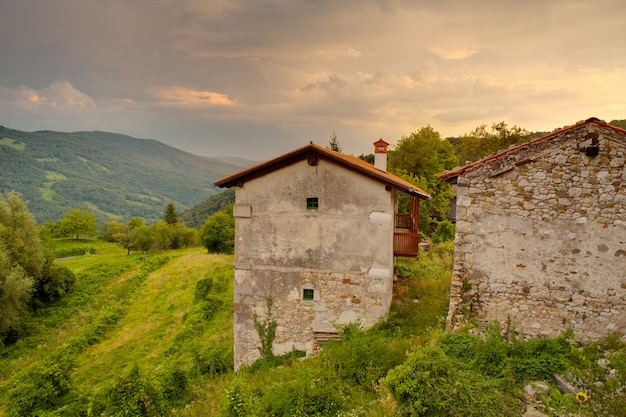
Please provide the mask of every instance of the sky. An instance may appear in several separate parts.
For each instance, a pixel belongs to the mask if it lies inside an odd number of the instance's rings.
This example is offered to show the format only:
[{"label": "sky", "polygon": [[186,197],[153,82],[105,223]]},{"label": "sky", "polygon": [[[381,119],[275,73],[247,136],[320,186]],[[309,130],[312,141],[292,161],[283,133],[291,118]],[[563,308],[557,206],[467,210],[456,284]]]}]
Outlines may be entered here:
[{"label": "sky", "polygon": [[52,130],[67,132],[99,130],[158,140],[171,146],[202,156],[236,156],[263,161],[313,142],[326,147],[334,134],[345,153],[357,155],[373,153],[373,142],[381,138],[392,144],[428,125],[445,137],[465,135],[479,126],[502,122],[532,131],[550,131],[594,116],[606,121],[626,118],[626,2],[620,0],[153,0],[0,0],[0,126],[27,131]]}]

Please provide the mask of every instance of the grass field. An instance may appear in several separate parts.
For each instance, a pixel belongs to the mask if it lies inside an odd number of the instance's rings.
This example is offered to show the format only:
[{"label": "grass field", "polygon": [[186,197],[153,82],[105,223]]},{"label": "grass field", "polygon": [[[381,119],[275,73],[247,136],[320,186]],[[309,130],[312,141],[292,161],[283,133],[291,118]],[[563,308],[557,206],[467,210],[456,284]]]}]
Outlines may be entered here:
[{"label": "grass field", "polygon": [[444,331],[443,321],[447,312],[453,248],[451,243],[435,246],[417,259],[398,261],[393,308],[387,319],[366,332],[353,325],[342,329],[342,341],[329,344],[317,355],[304,361],[292,355],[262,361],[233,374],[233,257],[207,254],[205,249],[189,249],[128,256],[123,248],[97,240],[56,240],[49,243],[55,249],[92,247],[96,253],[59,261],[77,274],[75,286],[65,298],[38,310],[31,320],[29,336],[4,349],[0,358],[0,417],[33,416],[150,416],[219,417],[240,416],[481,416],[521,416],[529,400],[520,390],[531,380],[544,379],[552,385],[551,369],[569,373],[589,398],[584,405],[553,388],[535,405],[549,415],[562,415],[561,410],[581,416],[626,416],[626,349],[615,336],[598,345],[576,346],[564,339],[532,342],[504,340],[496,329],[481,337]]}]

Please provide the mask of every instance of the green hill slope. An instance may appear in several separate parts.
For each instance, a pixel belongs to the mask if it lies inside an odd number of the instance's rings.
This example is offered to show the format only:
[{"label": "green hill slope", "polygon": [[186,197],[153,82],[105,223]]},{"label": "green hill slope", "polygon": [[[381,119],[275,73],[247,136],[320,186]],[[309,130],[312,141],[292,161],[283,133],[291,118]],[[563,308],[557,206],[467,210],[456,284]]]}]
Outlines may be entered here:
[{"label": "green hill slope", "polygon": [[[481,337],[466,332],[443,332],[442,327],[449,299],[453,243],[434,246],[415,260],[404,259],[395,266],[399,278],[394,284],[394,302],[389,317],[366,333],[353,326],[341,329],[342,341],[328,343],[317,355],[302,361],[293,356],[268,358],[234,374],[232,370],[233,352],[233,256],[208,255],[202,248],[154,254],[123,256],[124,250],[103,241],[53,241],[55,250],[77,245],[94,246],[97,254],[61,261],[77,275],[76,285],[66,297],[37,311],[30,324],[30,336],[0,350],[0,417],[177,416],[185,417],[284,416],[463,416],[498,417],[521,416],[529,405],[550,415],[625,416],[626,345],[619,340],[620,335],[610,335],[603,344],[577,345],[565,338],[532,340],[506,339],[494,325]],[[576,402],[573,394],[563,395],[554,387],[553,372],[572,374],[585,402]],[[539,397],[522,392],[524,385],[542,379],[553,386]]]},{"label": "green hill slope", "polygon": [[126,221],[133,217],[142,217],[147,224],[160,219],[167,204],[173,201],[180,212],[192,207],[218,192],[211,183],[215,180],[240,169],[249,162],[234,157],[223,160],[197,156],[148,139],[138,139],[123,135],[104,132],[81,132],[67,133],[47,131],[26,132],[0,127],[0,191],[18,191],[29,203],[29,210],[40,223],[61,218],[72,209],[79,208],[94,212],[100,222],[115,219]]},{"label": "green hill slope", "polygon": [[57,410],[58,415],[83,415],[87,409],[113,415],[125,408],[120,402],[133,400],[124,397],[124,385],[132,381],[134,393],[149,389],[154,400],[154,415],[168,415],[170,411],[159,408],[189,401],[194,384],[232,369],[232,257],[209,255],[202,249],[178,251],[152,256],[123,256],[100,243],[97,251],[110,254],[84,257],[61,262],[77,274],[76,287],[61,301],[38,311],[31,324],[31,335],[5,351],[0,364],[0,416],[41,415],[42,410]]}]

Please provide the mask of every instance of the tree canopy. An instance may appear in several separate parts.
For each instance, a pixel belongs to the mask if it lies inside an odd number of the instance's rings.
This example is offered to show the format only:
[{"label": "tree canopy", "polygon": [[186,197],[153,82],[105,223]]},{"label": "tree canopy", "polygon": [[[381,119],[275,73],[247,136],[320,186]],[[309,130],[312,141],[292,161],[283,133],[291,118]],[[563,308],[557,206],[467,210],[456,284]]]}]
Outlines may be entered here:
[{"label": "tree canopy", "polygon": [[454,147],[449,142],[442,139],[439,133],[434,130],[429,126],[425,126],[408,136],[401,138],[395,148],[388,153],[388,167],[389,171],[414,184],[430,194],[432,198],[420,203],[420,230],[424,233],[429,234],[433,231],[434,217],[442,217],[449,212],[449,203],[453,195],[450,185],[436,178],[440,173],[457,165],[458,161],[454,153]]},{"label": "tree canopy", "polygon": [[75,239],[78,239],[80,235],[91,236],[95,236],[97,232],[97,223],[94,213],[79,209],[74,209],[64,215],[64,217],[60,222],[60,231],[66,236],[74,236]]},{"label": "tree canopy", "polygon": [[486,125],[482,125],[473,130],[473,131],[458,138],[454,138],[448,141],[454,144],[460,163],[470,162],[475,161],[492,153],[502,150],[507,149],[509,146],[524,143],[532,139],[533,135],[524,129],[516,126],[509,127],[504,121],[492,124],[490,132]]},{"label": "tree canopy", "polygon": [[51,252],[44,247],[39,236],[39,230],[25,203],[17,193],[12,192],[5,195],[0,195],[0,345],[5,344],[10,333],[13,340],[25,329],[29,314],[29,309],[37,303],[55,299],[65,294],[71,287],[75,279],[73,274],[65,268],[55,264]]},{"label": "tree canopy", "polygon": [[334,131],[330,137],[328,149],[338,152],[342,152],[342,148],[335,133]]},{"label": "tree canopy", "polygon": [[168,225],[176,225],[179,221],[179,217],[173,202],[170,202],[167,206],[164,214],[163,219]]},{"label": "tree canopy", "polygon": [[235,222],[233,215],[233,205],[231,204],[224,209],[214,214],[208,218],[200,230],[199,237],[200,241],[209,253],[232,253],[234,246]]}]

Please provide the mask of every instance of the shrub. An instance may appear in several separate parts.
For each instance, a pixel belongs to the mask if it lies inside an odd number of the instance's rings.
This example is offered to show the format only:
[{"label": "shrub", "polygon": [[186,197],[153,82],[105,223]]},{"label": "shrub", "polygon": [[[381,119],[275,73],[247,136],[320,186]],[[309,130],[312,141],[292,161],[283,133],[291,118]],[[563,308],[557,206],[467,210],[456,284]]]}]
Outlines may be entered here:
[{"label": "shrub", "polygon": [[235,380],[225,394],[221,402],[218,417],[246,417],[254,415],[251,413],[253,406],[253,402],[248,387],[239,380]]},{"label": "shrub", "polygon": [[434,346],[425,346],[419,348],[411,354],[405,363],[389,371],[385,383],[390,390],[397,402],[397,408],[401,415],[414,417],[423,416],[455,417],[457,416],[474,417],[510,416],[515,414],[512,410],[514,405],[506,402],[507,397],[501,396],[500,391],[495,383],[478,373],[460,370],[456,364],[445,353],[441,348]]},{"label": "shrub", "polygon": [[43,269],[41,278],[36,282],[34,298],[38,301],[41,302],[56,300],[62,297],[71,290],[76,280],[75,274],[69,269],[52,261],[52,259],[48,259]]},{"label": "shrub", "polygon": [[349,396],[344,394],[345,387],[338,378],[318,378],[314,373],[308,374],[301,373],[296,377],[274,383],[264,394],[260,399],[256,415],[263,416],[288,417],[333,416],[343,409]]},{"label": "shrub", "polygon": [[349,325],[342,330],[342,341],[331,343],[325,346],[320,354],[326,367],[331,367],[341,380],[358,385],[367,390],[373,391],[378,384],[380,379],[384,377],[389,370],[402,363],[406,358],[406,344],[399,340],[391,340],[387,338],[380,332],[370,331],[364,332],[356,325]]},{"label": "shrub", "polygon": [[435,231],[432,236],[432,241],[436,244],[454,240],[455,236],[455,225],[448,220],[444,220],[437,223]]},{"label": "shrub", "polygon": [[161,408],[162,400],[158,392],[140,375],[139,368],[134,364],[126,375],[120,376],[113,386],[103,390],[93,401],[91,415],[104,415],[114,417],[155,417],[163,414]]},{"label": "shrub", "polygon": [[68,368],[63,367],[59,364],[52,362],[41,362],[33,365],[19,378],[14,378],[15,381],[6,396],[8,405],[8,415],[17,417],[37,415],[46,410],[52,410],[63,403],[63,398],[70,390],[71,386]]},{"label": "shrub", "polygon": [[68,247],[66,248],[59,248],[54,251],[54,257],[58,259],[59,258],[64,258],[76,256],[82,256],[88,254],[92,254],[92,255],[96,253],[96,249],[92,247]]},{"label": "shrub", "polygon": [[197,368],[201,374],[213,376],[225,373],[233,369],[234,355],[232,347],[220,347],[210,348],[206,351],[194,353],[194,361]]}]

